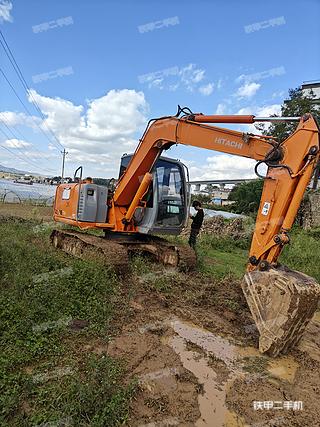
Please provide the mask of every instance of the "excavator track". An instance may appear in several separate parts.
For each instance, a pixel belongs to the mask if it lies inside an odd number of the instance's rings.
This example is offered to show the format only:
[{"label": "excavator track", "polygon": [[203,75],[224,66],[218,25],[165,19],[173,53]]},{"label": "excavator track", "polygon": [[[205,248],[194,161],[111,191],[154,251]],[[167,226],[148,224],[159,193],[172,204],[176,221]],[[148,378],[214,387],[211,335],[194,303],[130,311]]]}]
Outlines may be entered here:
[{"label": "excavator track", "polygon": [[[299,342],[305,329],[312,317],[317,307],[320,296],[320,285],[312,278],[302,273],[281,266],[264,271],[257,270],[246,273],[242,284],[242,288],[253,317],[260,334],[259,341],[259,350],[272,356],[276,356],[280,353],[285,353]],[[57,248],[76,257],[95,261],[100,260],[106,265],[112,268],[115,273],[122,276],[130,273],[130,266],[129,259],[132,255],[139,254],[147,255],[157,262],[186,271],[193,270],[196,266],[196,254],[189,246],[175,245],[164,239],[155,236],[143,235],[133,237],[122,235],[119,239],[105,238],[71,230],[54,230],[51,235],[52,244]]]},{"label": "excavator track", "polygon": [[259,341],[259,350],[272,356],[276,356],[280,353],[286,353],[299,342],[305,329],[317,308],[320,295],[320,285],[312,278],[302,273],[290,269],[284,266],[264,271],[255,270],[246,274],[242,283],[242,288],[253,317],[260,334]]},{"label": "excavator track", "polygon": [[106,242],[103,238],[96,236],[71,230],[53,230],[50,237],[52,243],[54,247],[78,258],[90,260],[94,261],[98,260],[111,267],[116,274],[124,275],[129,273],[129,264],[127,251],[122,246],[112,242]]},{"label": "excavator track", "polygon": [[116,240],[92,235],[86,233],[69,230],[54,230],[51,234],[51,241],[54,247],[79,258],[93,260],[99,259],[106,265],[112,267],[116,274],[125,275],[130,272],[129,258],[137,254],[143,254],[158,262],[168,266],[175,267],[182,271],[188,271],[193,270],[196,266],[196,256],[194,251],[187,246],[177,245],[173,244],[166,240],[155,236],[147,236],[141,235],[134,239],[124,236]]}]

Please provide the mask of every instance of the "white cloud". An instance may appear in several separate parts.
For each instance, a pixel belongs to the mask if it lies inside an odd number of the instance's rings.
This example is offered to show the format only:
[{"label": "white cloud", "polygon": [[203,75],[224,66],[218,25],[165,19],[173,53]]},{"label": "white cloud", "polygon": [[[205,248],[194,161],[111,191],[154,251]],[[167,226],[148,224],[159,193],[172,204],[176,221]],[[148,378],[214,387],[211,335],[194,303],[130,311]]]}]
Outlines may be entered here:
[{"label": "white cloud", "polygon": [[199,88],[199,92],[205,96],[208,96],[212,94],[214,88],[214,84],[213,83],[209,83],[206,85],[200,86]]},{"label": "white cloud", "polygon": [[[132,90],[125,89],[121,90],[112,90],[99,98],[90,100],[84,105],[76,105],[69,101],[58,97],[52,98],[40,95],[35,91],[31,92],[46,117],[47,124],[55,133],[69,153],[67,157],[67,173],[71,174],[74,168],[80,164],[85,166],[85,174],[106,177],[117,176],[119,161],[122,154],[134,151],[137,144],[137,140],[147,121],[148,106],[143,93]],[[184,162],[189,166],[192,179],[229,178],[247,178],[254,177],[253,169],[254,161],[236,156],[232,156],[225,154],[218,154],[208,158],[204,165],[197,165],[193,158]],[[252,105],[239,110],[237,114],[254,114],[260,116],[268,116],[280,112],[281,106],[277,104],[258,106]],[[34,126],[31,120],[23,113],[1,112],[11,124],[23,124],[30,127]],[[48,159],[61,154],[50,143],[46,155]],[[226,114],[226,103],[218,105],[216,114]],[[257,133],[255,129],[244,126],[242,130]],[[30,150],[28,154],[36,159],[40,155]],[[40,125],[41,121],[37,118]]]},{"label": "white cloud", "polygon": [[[273,115],[281,115],[281,104],[272,104],[258,107],[253,105],[246,107],[240,109],[236,114],[243,115],[254,115],[257,117],[269,117]],[[260,134],[264,133],[262,131],[257,129],[254,124],[249,124],[251,125],[246,125],[242,127],[242,131],[245,131],[251,133]],[[267,130],[270,125],[267,121],[264,124],[264,129]]]},{"label": "white cloud", "polygon": [[204,79],[205,75],[205,70],[196,67],[196,64],[194,64],[190,63],[190,64],[184,67],[179,70],[179,74],[181,77],[181,81],[185,83],[186,85],[194,83],[198,83]]},{"label": "white cloud", "polygon": [[42,159],[50,160],[55,159],[58,157],[60,162],[61,158],[61,156],[56,154],[52,152],[43,152],[31,150],[24,150],[23,152],[29,159],[34,160],[44,160]]},{"label": "white cloud", "polygon": [[[147,121],[148,106],[143,93],[127,89],[121,90],[111,90],[105,95],[99,98],[87,101],[86,105],[75,105],[69,101],[58,97],[54,98],[43,96],[32,89],[29,95],[29,99],[31,103],[31,95],[36,101],[46,118],[45,123],[51,129],[68,152],[67,161],[75,165],[81,163],[91,165],[88,173],[93,174],[100,168],[107,172],[103,176],[116,176],[118,172],[118,166],[121,155],[125,152],[133,152],[137,144],[136,132],[141,132]],[[35,126],[31,119],[22,113],[7,112],[1,112],[10,125],[21,124],[31,127]],[[54,144],[49,143],[48,148],[48,156],[53,157]],[[37,119],[39,124],[43,129],[48,130],[38,117]]]},{"label": "white cloud", "polygon": [[8,22],[12,22],[13,20],[12,16],[11,15],[11,11],[13,7],[13,5],[11,1],[4,0],[0,0],[0,22],[4,21]]},{"label": "white cloud", "polygon": [[223,80],[224,79],[220,78],[217,83],[216,86],[218,90],[222,88],[223,84]]},{"label": "white cloud", "polygon": [[191,63],[181,68],[176,66],[138,76],[140,83],[146,83],[149,89],[156,88],[161,90],[166,89],[171,91],[175,91],[179,88],[184,88],[191,92],[198,88],[205,78],[205,70],[198,67],[196,64]]},{"label": "white cloud", "polygon": [[186,87],[188,91],[193,91],[197,85],[199,83],[204,79],[205,75],[205,70],[199,68],[194,64],[190,63],[190,64],[180,69],[178,75],[180,79],[180,84]]},{"label": "white cloud", "polygon": [[4,111],[0,112],[0,117],[7,125],[8,126],[25,125],[34,129],[34,130],[38,129],[36,125],[40,125],[42,121],[39,117],[35,116],[29,116],[24,113],[19,113],[8,111]]},{"label": "white cloud", "polygon": [[242,86],[240,87],[236,93],[236,96],[240,98],[249,98],[253,96],[254,96],[261,86],[259,83],[251,82],[253,83],[246,83]]},{"label": "white cloud", "polygon": [[271,77],[280,76],[285,74],[286,72],[284,66],[279,66],[281,67],[277,67],[259,72],[258,72],[251,74],[243,74],[237,77],[235,80],[236,83],[249,82],[255,81]]},{"label": "white cloud", "polygon": [[272,99],[279,98],[284,99],[284,98],[286,94],[287,93],[283,90],[281,91],[277,91],[272,94]]},{"label": "white cloud", "polygon": [[30,143],[22,140],[14,139],[9,139],[4,142],[4,145],[9,148],[22,148],[27,147],[33,145]]},{"label": "white cloud", "polygon": [[262,117],[268,117],[274,115],[280,115],[281,111],[281,105],[279,104],[274,104],[270,105],[266,105],[257,109],[257,114],[255,115]]},{"label": "white cloud", "polygon": [[245,107],[240,109],[236,114],[243,115],[250,115],[254,114],[256,116],[264,117],[268,117],[274,115],[280,115],[281,111],[281,105],[279,104],[270,104],[272,105],[257,106],[253,106],[255,105]]},{"label": "white cloud", "polygon": [[226,114],[226,110],[227,108],[225,104],[221,103],[219,103],[216,109],[215,114],[220,115],[222,115]]},{"label": "white cloud", "polygon": [[159,79],[155,79],[150,82],[148,86],[150,88],[157,88],[161,90],[164,89],[164,84],[163,86],[164,80],[163,78],[157,78]]},{"label": "white cloud", "polygon": [[225,154],[218,154],[207,158],[205,164],[197,165],[196,166],[192,164],[189,169],[190,177],[191,180],[227,179],[255,178],[254,167],[256,163],[255,160],[242,157]]}]

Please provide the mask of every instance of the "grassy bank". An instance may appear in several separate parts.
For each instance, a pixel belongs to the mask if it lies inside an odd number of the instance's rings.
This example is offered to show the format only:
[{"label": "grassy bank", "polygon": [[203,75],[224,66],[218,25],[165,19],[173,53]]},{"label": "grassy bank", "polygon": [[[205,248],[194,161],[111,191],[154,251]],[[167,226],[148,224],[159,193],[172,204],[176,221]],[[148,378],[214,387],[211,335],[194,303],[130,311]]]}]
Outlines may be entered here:
[{"label": "grassy bank", "polygon": [[[99,264],[75,259],[52,248],[49,242],[52,223],[39,223],[39,211],[32,213],[28,212],[28,219],[2,217],[0,221],[0,341],[1,348],[0,359],[0,426],[49,426],[51,421],[63,425],[90,426],[114,426],[124,424],[129,416],[129,404],[135,390],[135,384],[125,382],[126,366],[120,361],[109,357],[106,352],[108,340],[116,334],[119,321],[127,316],[128,285],[121,283],[111,270]],[[232,286],[232,280],[243,277],[250,241],[249,232],[236,239],[222,235],[202,235],[199,239],[197,250],[199,259],[198,272],[190,275],[191,284],[186,284],[187,276],[172,271],[156,273],[156,267],[139,257],[132,261],[133,276],[143,284],[144,289],[165,294],[172,303],[178,298],[195,306],[207,302],[213,307],[232,310],[238,317],[242,302],[237,300],[236,290]],[[320,282],[319,260],[320,256],[320,230],[304,231],[296,227],[291,234],[291,244],[286,247],[281,259],[284,264],[313,276]],[[186,239],[172,238],[177,239],[186,243]]]},{"label": "grassy bank", "polygon": [[[213,276],[217,278],[222,278],[227,274],[231,274],[238,278],[242,277],[244,272],[251,241],[250,235],[239,239],[234,239],[227,236],[222,236],[204,235],[200,237],[198,246],[199,268],[205,273]],[[280,257],[280,263],[309,275],[315,278],[320,282],[320,270],[319,266],[320,252],[320,229],[304,230],[299,227],[294,227],[290,234],[290,242],[284,249]]]},{"label": "grassy bank", "polygon": [[6,221],[2,219],[0,227],[0,292],[1,368],[0,398],[1,416],[0,426],[36,426],[52,422],[84,426],[111,426],[121,424],[127,419],[129,402],[133,385],[123,385],[124,367],[117,361],[110,358],[102,351],[112,332],[112,326],[118,295],[118,281],[112,272],[100,265],[73,259],[54,250],[49,243],[50,229],[35,222],[15,219]]},{"label": "grassy bank", "polygon": [[320,229],[316,228],[307,231],[300,228],[301,227],[295,227],[290,235],[291,239],[290,243],[284,250],[280,258],[280,262],[292,268],[298,270],[315,278],[320,284],[320,267],[319,263],[320,257]]}]

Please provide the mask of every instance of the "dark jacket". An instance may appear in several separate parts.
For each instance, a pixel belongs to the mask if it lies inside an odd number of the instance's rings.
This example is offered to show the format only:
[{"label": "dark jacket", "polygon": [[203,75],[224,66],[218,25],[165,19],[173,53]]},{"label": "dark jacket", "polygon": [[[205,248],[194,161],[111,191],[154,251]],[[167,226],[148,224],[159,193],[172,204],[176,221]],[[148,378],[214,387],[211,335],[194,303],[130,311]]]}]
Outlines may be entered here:
[{"label": "dark jacket", "polygon": [[203,209],[199,209],[196,215],[192,217],[193,221],[191,225],[192,230],[193,229],[197,229],[200,230],[201,227],[203,222],[204,217],[204,213]]}]

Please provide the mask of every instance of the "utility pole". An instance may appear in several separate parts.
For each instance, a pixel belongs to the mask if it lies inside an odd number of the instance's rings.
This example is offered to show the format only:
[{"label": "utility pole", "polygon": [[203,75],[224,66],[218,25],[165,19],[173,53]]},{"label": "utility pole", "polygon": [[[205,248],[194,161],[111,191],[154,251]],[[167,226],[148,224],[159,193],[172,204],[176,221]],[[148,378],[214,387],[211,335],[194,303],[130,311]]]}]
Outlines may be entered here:
[{"label": "utility pole", "polygon": [[62,161],[62,165],[61,180],[62,181],[64,177],[65,160],[65,158],[68,153],[67,151],[66,153],[65,147],[63,151],[61,151],[61,153],[63,156]]}]

